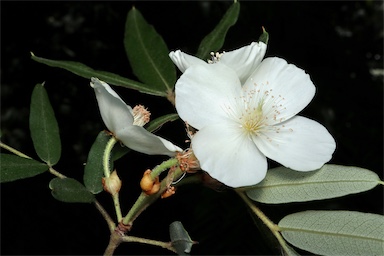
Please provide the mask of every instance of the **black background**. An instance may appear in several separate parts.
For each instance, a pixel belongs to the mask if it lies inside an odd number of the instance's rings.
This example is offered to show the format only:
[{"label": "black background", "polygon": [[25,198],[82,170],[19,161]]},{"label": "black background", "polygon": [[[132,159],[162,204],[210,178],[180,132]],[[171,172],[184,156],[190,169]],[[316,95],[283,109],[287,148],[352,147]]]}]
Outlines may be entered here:
[{"label": "black background", "polygon": [[[1,1],[1,125],[2,141],[37,159],[29,134],[28,121],[30,98],[34,85],[44,81],[59,124],[63,148],[62,157],[55,169],[82,182],[83,166],[89,149],[97,135],[104,128],[89,81],[63,70],[46,66],[30,60],[30,51],[43,58],[78,61],[98,70],[110,71],[135,80],[123,47],[124,26],[127,13],[134,5],[165,40],[170,50],[181,49],[191,54],[195,53],[202,38],[211,31],[231,4],[231,1],[195,2],[178,1],[160,2],[137,1],[115,2],[7,2]],[[317,88],[316,97],[301,114],[318,121],[327,127],[336,140],[337,148],[331,163],[363,167],[376,172],[383,180],[383,76],[372,76],[371,69],[383,70],[383,7],[381,1],[319,2],[243,1],[237,24],[229,30],[223,50],[233,50],[257,40],[263,25],[271,35],[266,56],[279,56],[307,71]],[[49,172],[29,179],[1,184],[1,254],[102,254],[108,242],[108,228],[101,216],[92,204],[68,204],[57,201],[51,196],[48,184],[53,177]],[[232,191],[216,192],[201,186],[187,186],[179,189],[175,196],[157,202],[141,215],[134,224],[131,235],[165,241],[169,240],[168,225],[175,220],[181,220],[193,239],[200,242],[192,248],[192,254],[279,254],[279,249],[269,247],[265,235],[257,230],[254,220],[244,205]],[[259,204],[260,208],[276,223],[286,214],[309,209],[338,209],[377,213],[383,212],[383,195],[381,186],[367,192],[319,202],[270,205]],[[115,163],[122,181],[121,201],[123,213],[127,211],[140,193],[138,183],[144,169],[153,167],[166,158],[159,156],[148,156],[133,152]],[[144,103],[155,117],[175,111],[166,100],[118,87],[113,87],[129,105]],[[165,125],[156,133],[185,148],[185,135],[182,121],[176,121]],[[163,249],[139,244],[123,244],[117,249],[116,254],[173,254]],[[112,200],[103,192],[97,197],[113,217]]]}]

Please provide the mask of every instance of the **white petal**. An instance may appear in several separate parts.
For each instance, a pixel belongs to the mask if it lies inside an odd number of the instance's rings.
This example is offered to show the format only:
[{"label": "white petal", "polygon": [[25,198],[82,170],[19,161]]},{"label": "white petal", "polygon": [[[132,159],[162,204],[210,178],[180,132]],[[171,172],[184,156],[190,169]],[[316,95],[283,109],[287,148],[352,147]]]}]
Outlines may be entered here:
[{"label": "white petal", "polygon": [[140,126],[132,125],[134,126],[128,126],[123,129],[116,131],[115,136],[121,141],[128,147],[136,151],[147,154],[152,155],[163,155],[174,156],[176,152],[180,152],[183,150],[170,142],[164,139],[149,132]]},{"label": "white petal", "polygon": [[128,126],[132,125],[134,120],[132,112],[132,108],[124,103],[124,102],[108,84],[96,78],[91,78],[91,82],[90,84],[94,89],[98,103],[101,116],[106,126],[111,132],[115,133],[116,131]]},{"label": "white petal", "polygon": [[228,118],[227,110],[232,106],[234,99],[239,96],[241,92],[241,85],[235,72],[231,69],[219,63],[213,64],[191,66],[178,80],[175,87],[176,103],[176,108],[179,115],[183,120],[188,122],[192,126],[199,129],[208,124],[214,123],[224,118]]},{"label": "white petal", "polygon": [[242,84],[246,83],[245,82],[261,62],[264,57],[267,47],[267,45],[262,42],[256,43],[258,42],[253,42],[249,45],[238,49],[237,50],[225,52],[220,59],[220,62],[235,70]]},{"label": "white petal", "polygon": [[316,89],[309,76],[306,72],[292,64],[289,64],[284,60],[280,58],[267,58],[261,62],[261,63],[242,88],[246,92],[256,92],[255,101],[264,101],[263,112],[268,118],[270,124],[275,124],[287,120],[298,113],[307,106],[314,96]]},{"label": "white petal", "polygon": [[209,64],[200,59],[194,56],[184,53],[179,50],[177,50],[169,53],[169,56],[174,63],[179,69],[180,71],[184,73],[186,69],[193,65],[204,65],[204,64],[208,65]]},{"label": "white petal", "polygon": [[199,161],[202,169],[209,173],[212,177],[225,184],[232,187],[237,187],[253,185],[258,183],[265,178],[267,167],[267,162],[265,156],[260,153],[253,141],[246,136],[236,127],[224,124],[219,124],[208,126],[198,131],[192,139],[192,147],[195,155]]},{"label": "white petal", "polygon": [[317,122],[307,118],[299,116],[296,116],[285,122],[272,127],[262,135],[254,136],[253,139],[260,151],[269,158],[274,160],[287,167],[299,171],[309,171],[318,169],[331,159],[333,153],[336,147],[335,141],[326,128]]}]

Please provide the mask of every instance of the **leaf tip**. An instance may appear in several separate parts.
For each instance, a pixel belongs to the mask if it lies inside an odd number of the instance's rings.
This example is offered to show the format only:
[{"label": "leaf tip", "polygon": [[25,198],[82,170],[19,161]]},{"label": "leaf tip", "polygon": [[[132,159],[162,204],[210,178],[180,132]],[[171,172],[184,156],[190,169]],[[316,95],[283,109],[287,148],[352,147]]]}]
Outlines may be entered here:
[{"label": "leaf tip", "polygon": [[262,33],[259,38],[258,41],[260,42],[264,42],[262,43],[268,44],[269,38],[269,33],[266,31],[264,26],[262,26]]}]

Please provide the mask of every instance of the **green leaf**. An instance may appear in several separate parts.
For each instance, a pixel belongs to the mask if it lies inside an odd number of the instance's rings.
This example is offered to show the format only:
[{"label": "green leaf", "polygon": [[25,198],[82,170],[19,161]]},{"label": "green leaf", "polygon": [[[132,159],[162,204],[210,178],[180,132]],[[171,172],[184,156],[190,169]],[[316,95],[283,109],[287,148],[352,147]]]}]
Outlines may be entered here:
[{"label": "green leaf", "polygon": [[[103,155],[107,144],[111,137],[111,136],[104,131],[101,131],[98,135],[89,152],[87,162],[84,169],[84,174],[83,178],[85,186],[92,194],[97,194],[103,191],[102,178],[104,177],[103,160]],[[113,168],[113,162],[123,156],[130,151],[129,148],[120,146],[116,144],[113,149],[111,155],[111,159],[110,164],[112,170]]]},{"label": "green leaf", "polygon": [[266,28],[262,27],[263,32],[260,36],[258,40],[260,42],[264,42],[262,43],[268,44],[269,38],[269,33],[264,29]]},{"label": "green leaf", "polygon": [[84,174],[83,178],[85,186],[88,190],[94,194],[99,194],[102,190],[103,192],[102,177],[104,177],[103,168],[103,155],[105,147],[111,137],[106,132],[102,131],[98,135],[90,150],[88,154],[87,162],[84,169]]},{"label": "green leaf", "polygon": [[81,183],[74,179],[70,178],[53,178],[49,184],[50,189],[52,190],[52,194],[54,198],[58,200],[63,202],[74,203],[92,203],[95,199],[94,195],[85,188]]},{"label": "green leaf", "polygon": [[316,254],[325,255],[384,255],[384,216],[376,214],[348,211],[306,211],[289,215],[283,218],[278,224],[283,236],[288,242],[297,247]]},{"label": "green leaf", "polygon": [[167,94],[151,88],[151,86],[132,80],[110,72],[104,71],[98,71],[91,68],[83,64],[78,62],[68,61],[52,60],[39,57],[35,56],[32,52],[31,58],[36,61],[43,64],[53,67],[61,68],[71,72],[79,76],[89,79],[92,77],[96,77],[101,80],[109,84],[123,87],[140,91],[140,92],[153,95],[166,97]]},{"label": "green leaf", "polygon": [[160,129],[162,125],[168,122],[171,122],[176,120],[180,118],[179,117],[178,114],[168,114],[163,116],[162,116],[155,119],[150,122],[146,128],[149,132],[153,132],[157,130],[158,129]]},{"label": "green leaf", "polygon": [[213,31],[206,36],[201,42],[198,49],[196,56],[204,60],[208,59],[210,56],[210,52],[215,52],[221,49],[224,43],[227,32],[231,26],[233,26],[237,21],[240,9],[240,2],[235,1],[225,14]]},{"label": "green leaf", "polygon": [[172,92],[176,81],[176,69],[173,63],[169,57],[169,51],[163,39],[156,31],[153,26],[149,25],[138,10],[133,7],[128,13],[126,22],[124,40],[125,49],[133,71],[139,80],[149,85],[152,90],[167,94]]},{"label": "green leaf", "polygon": [[29,122],[32,141],[37,154],[40,158],[49,165],[52,166],[58,162],[60,158],[61,154],[61,144],[58,124],[55,117],[54,112],[51,105],[46,91],[43,84],[37,84],[34,89],[32,93],[30,109],[30,115]]},{"label": "green leaf", "polygon": [[377,174],[369,170],[357,167],[350,166],[332,165],[325,165],[319,170],[308,172],[301,172],[292,170],[285,167],[280,167],[268,170],[266,177],[262,182],[252,187],[246,188],[246,193],[251,199],[259,202],[272,204],[318,200],[339,197],[350,194],[358,193],[372,189],[381,182]]},{"label": "green leaf", "polygon": [[184,228],[181,222],[179,221],[175,221],[170,224],[169,231],[172,245],[176,250],[178,255],[188,255],[188,253],[190,253],[192,247],[195,242],[191,240],[191,239],[188,233]]},{"label": "green leaf", "polygon": [[26,178],[32,177],[42,173],[48,170],[49,166],[44,163],[39,162],[35,160],[21,157],[15,155],[7,154],[0,154],[0,182],[8,182]]}]

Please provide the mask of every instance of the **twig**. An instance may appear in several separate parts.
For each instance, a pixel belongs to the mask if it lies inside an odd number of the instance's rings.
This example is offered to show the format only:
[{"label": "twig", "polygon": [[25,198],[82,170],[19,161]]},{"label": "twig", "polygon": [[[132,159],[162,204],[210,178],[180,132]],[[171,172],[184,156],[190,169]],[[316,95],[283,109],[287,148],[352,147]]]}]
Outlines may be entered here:
[{"label": "twig", "polygon": [[279,232],[280,230],[279,226],[277,225],[273,222],[255,205],[244,193],[239,190],[235,190],[237,193],[243,200],[245,202],[255,215],[257,215],[262,222],[270,229],[273,234],[277,239],[281,246],[284,251],[290,251],[285,241]]}]

